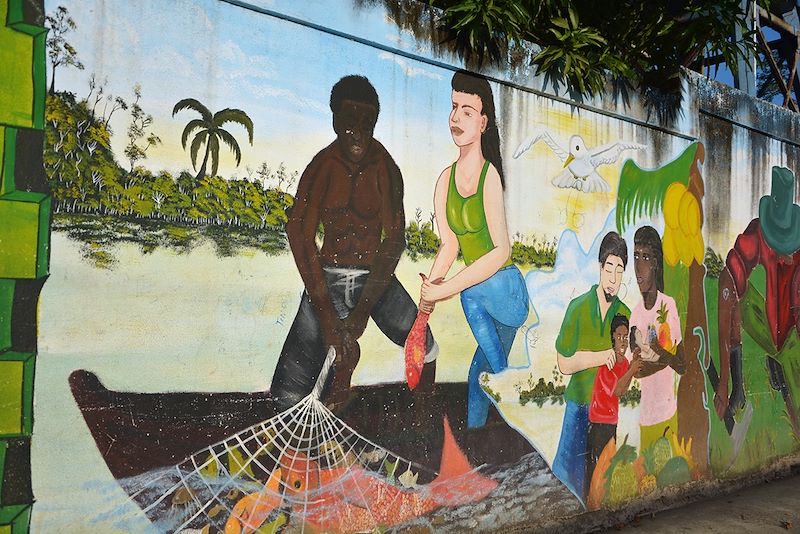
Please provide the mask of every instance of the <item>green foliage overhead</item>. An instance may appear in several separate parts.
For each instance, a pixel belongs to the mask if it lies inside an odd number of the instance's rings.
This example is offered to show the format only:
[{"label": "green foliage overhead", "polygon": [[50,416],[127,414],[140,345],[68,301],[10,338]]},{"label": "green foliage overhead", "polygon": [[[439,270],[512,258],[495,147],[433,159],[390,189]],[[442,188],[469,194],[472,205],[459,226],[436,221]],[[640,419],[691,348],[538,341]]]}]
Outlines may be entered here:
[{"label": "green foliage overhead", "polygon": [[[720,56],[735,74],[738,58],[755,49],[754,41],[746,26],[746,17],[739,0],[683,0],[678,2],[670,0],[505,0],[429,0],[430,4],[442,10],[438,25],[456,50],[468,60],[503,62],[510,56],[506,52],[514,45],[532,43],[537,49],[531,60],[537,73],[545,76],[555,85],[564,84],[574,96],[590,96],[603,92],[609,75],[616,89],[626,96],[629,89],[636,88],[653,97],[652,89],[661,94],[677,93],[680,87],[680,67],[700,69],[704,57]],[[744,37],[738,41],[732,38],[738,27]]]}]

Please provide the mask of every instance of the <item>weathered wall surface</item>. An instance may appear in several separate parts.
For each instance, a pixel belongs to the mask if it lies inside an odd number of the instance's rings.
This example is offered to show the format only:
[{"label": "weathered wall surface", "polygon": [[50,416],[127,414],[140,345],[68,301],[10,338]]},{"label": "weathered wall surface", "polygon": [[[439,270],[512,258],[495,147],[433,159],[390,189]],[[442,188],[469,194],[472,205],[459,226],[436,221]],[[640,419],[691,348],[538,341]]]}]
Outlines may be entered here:
[{"label": "weathered wall surface", "polygon": [[[148,2],[47,0],[44,12],[54,16],[61,5],[72,20],[49,57],[47,75],[56,82],[44,101],[42,34],[32,32],[33,79],[1,77],[0,112],[6,146],[0,198],[37,207],[24,231],[3,231],[21,223],[17,213],[0,210],[0,303],[9,302],[0,319],[0,358],[26,363],[11,386],[27,393],[37,349],[33,438],[29,396],[20,407],[0,395],[0,422],[23,419],[20,429],[0,426],[8,466],[13,443],[23,442],[14,475],[30,461],[33,491],[32,531],[53,532],[371,531],[377,528],[498,531],[551,526],[600,510],[620,510],[761,472],[800,450],[800,217],[796,176],[800,118],[688,73],[680,113],[673,123],[661,123],[634,98],[627,105],[604,96],[578,102],[535,77],[516,50],[510,68],[454,77],[462,64],[437,46],[426,13],[416,3],[251,1]],[[437,302],[430,316],[416,313],[420,300]],[[20,125],[19,99],[35,103]],[[30,53],[11,62],[30,74]],[[38,338],[32,311],[47,274],[38,309]],[[445,280],[423,285],[418,273]],[[28,527],[21,515],[11,532]],[[2,12],[17,13],[14,0]]]}]

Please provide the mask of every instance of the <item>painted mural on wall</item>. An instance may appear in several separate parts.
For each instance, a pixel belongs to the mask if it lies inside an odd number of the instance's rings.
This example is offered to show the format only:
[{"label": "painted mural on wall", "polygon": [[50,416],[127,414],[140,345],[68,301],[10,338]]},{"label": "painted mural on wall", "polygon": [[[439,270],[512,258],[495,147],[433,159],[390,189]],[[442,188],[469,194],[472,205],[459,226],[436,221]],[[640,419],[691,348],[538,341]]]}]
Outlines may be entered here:
[{"label": "painted mural on wall", "polygon": [[[624,506],[626,502],[705,478],[733,478],[800,448],[798,342],[800,218],[794,169],[774,167],[770,193],[759,200],[758,218],[728,237],[725,251],[706,244],[704,163],[712,145],[560,103],[436,62],[419,61],[258,11],[211,0],[189,3],[45,2],[50,29],[43,162],[52,199],[51,268],[41,299],[31,470],[36,500],[30,525],[34,531],[175,532],[364,532],[414,525],[446,531],[497,529]],[[391,35],[401,49],[415,42],[375,8],[363,7],[357,14]],[[245,39],[233,39],[242,27],[255,30]]]}]

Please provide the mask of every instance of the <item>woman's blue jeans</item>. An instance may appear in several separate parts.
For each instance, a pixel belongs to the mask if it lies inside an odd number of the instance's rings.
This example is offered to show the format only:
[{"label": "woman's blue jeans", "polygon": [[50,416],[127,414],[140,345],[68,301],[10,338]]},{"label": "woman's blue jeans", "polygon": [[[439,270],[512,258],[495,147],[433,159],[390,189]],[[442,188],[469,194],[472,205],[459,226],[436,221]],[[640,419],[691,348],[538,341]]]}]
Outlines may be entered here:
[{"label": "woman's blue jeans", "polygon": [[517,330],[524,322],[528,313],[528,298],[527,289],[521,273],[514,264],[501,269],[487,280],[461,291],[461,301],[465,316],[478,345],[469,370],[468,381],[468,408],[467,421],[470,428],[483,426],[487,418],[490,400],[479,384],[479,377],[482,372],[498,373],[507,368],[509,355]]}]

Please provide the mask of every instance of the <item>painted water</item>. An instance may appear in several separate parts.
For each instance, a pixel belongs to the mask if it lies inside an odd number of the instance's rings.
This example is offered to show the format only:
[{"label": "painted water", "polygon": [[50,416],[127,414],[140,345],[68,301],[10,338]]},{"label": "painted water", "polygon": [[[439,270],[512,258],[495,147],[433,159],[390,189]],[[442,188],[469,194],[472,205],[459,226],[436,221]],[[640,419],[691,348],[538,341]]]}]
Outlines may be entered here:
[{"label": "painted water", "polygon": [[[112,270],[100,269],[82,257],[80,244],[57,232],[52,235],[52,272],[42,291],[39,310],[40,326],[35,392],[35,426],[32,447],[32,474],[36,500],[32,521],[32,532],[155,532],[151,524],[111,476],[69,391],[68,376],[75,368],[94,371],[109,389],[149,392],[176,391],[259,391],[267,388],[282,345],[298,306],[302,285],[290,253],[274,256],[254,252],[219,258],[210,244],[182,254],[161,248],[145,254],[134,244],[120,244],[112,250],[118,261]],[[531,374],[551,379],[556,357],[552,348],[537,345],[527,326],[520,330],[509,363],[514,367],[492,382],[503,399],[499,406],[507,421],[524,433],[549,463],[557,448],[564,408],[558,403],[520,405],[513,386]],[[437,381],[464,381],[475,346],[457,298],[439,304],[430,322],[441,349],[437,367]],[[357,385],[404,380],[402,350],[389,342],[372,323],[362,339],[362,357],[353,379]],[[415,299],[419,289],[419,272],[428,272],[431,260],[415,262],[403,258],[397,270],[398,277]],[[630,434],[629,443],[638,443],[637,411],[633,408],[622,408],[618,435]]]}]

